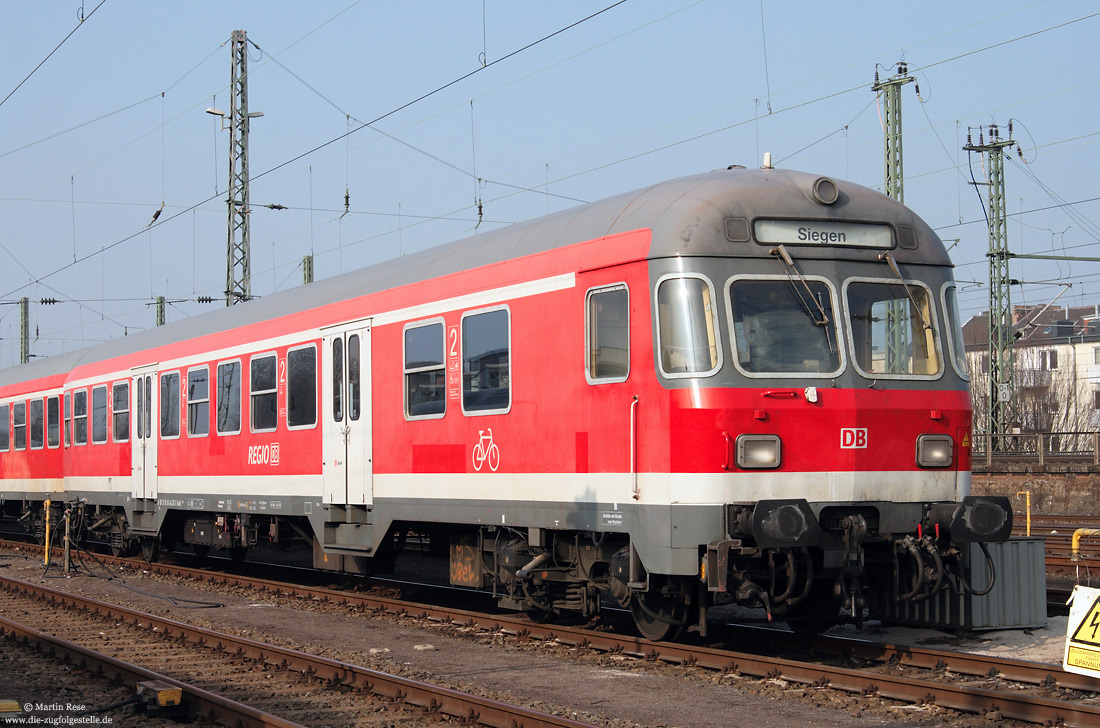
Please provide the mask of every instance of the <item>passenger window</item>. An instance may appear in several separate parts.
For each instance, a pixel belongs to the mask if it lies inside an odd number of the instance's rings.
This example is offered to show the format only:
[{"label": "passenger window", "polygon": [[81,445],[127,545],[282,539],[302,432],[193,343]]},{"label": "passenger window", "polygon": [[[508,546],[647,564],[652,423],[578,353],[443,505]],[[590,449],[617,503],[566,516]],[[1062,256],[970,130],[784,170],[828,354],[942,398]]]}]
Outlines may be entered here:
[{"label": "passenger window", "polygon": [[114,442],[125,442],[129,440],[129,422],[130,418],[129,391],[129,382],[118,382],[113,385],[112,414],[112,436]]},{"label": "passenger window", "polygon": [[51,448],[57,448],[60,444],[60,427],[59,398],[56,396],[47,398],[47,446]]},{"label": "passenger window", "polygon": [[[159,406],[160,410],[160,434],[162,438],[174,438],[180,435],[180,375],[177,371],[167,374],[162,374],[160,380]],[[151,396],[147,385],[146,392],[146,418],[150,417],[151,413],[150,402]]]},{"label": "passenger window", "polygon": [[188,397],[187,424],[189,436],[206,436],[209,431],[209,391],[208,370],[206,366],[188,371],[187,375],[188,387]]},{"label": "passenger window", "polygon": [[361,387],[361,371],[360,338],[359,334],[353,334],[348,337],[348,408],[349,420],[358,421],[360,417]]},{"label": "passenger window", "polygon": [[144,385],[146,377],[138,376],[136,386],[135,409],[136,435],[137,439],[141,440],[146,438],[145,415],[144,399],[145,395],[145,389]]},{"label": "passenger window", "polygon": [[107,418],[107,390],[106,386],[99,386],[92,389],[92,442],[96,444],[107,443],[108,416]]},{"label": "passenger window", "polygon": [[343,394],[344,388],[343,359],[343,339],[340,335],[332,340],[332,392],[332,413],[333,421],[338,422],[343,421]]},{"label": "passenger window", "polygon": [[490,414],[507,412],[510,407],[510,346],[509,313],[506,308],[466,315],[462,320],[462,346],[463,368],[462,407],[464,413]]},{"label": "passenger window", "polygon": [[277,405],[276,354],[271,354],[251,359],[250,365],[251,421],[251,428],[253,432],[273,431],[277,429]]},{"label": "passenger window", "polygon": [[317,394],[316,346],[311,345],[303,348],[289,350],[287,356],[287,423],[290,428],[310,427],[316,424]]},{"label": "passenger window", "polygon": [[740,279],[730,283],[728,293],[736,366],[747,374],[812,374],[824,375],[838,372],[841,364],[831,290],[825,282],[808,278],[795,282],[785,279]]},{"label": "passenger window", "polygon": [[658,333],[661,371],[671,377],[714,373],[719,365],[719,353],[716,312],[712,290],[708,281],[699,277],[676,277],[663,280],[658,287]]},{"label": "passenger window", "polygon": [[13,423],[14,449],[18,451],[26,450],[26,405],[23,401],[13,404]]},{"label": "passenger window", "polygon": [[587,297],[586,335],[587,341],[586,374],[590,383],[622,382],[629,378],[629,296],[625,284],[612,287],[589,291]]},{"label": "passenger window", "polygon": [[404,331],[404,370],[406,415],[410,418],[442,417],[446,410],[446,379],[444,355],[444,327],[442,321],[423,325],[412,325]]},{"label": "passenger window", "polygon": [[2,420],[2,424],[0,424],[0,452],[8,452],[10,448],[10,435],[11,431],[10,416],[10,404],[0,405],[0,420]]},{"label": "passenger window", "polygon": [[241,392],[241,363],[237,361],[219,363],[217,371],[218,381],[217,408],[217,434],[236,434],[240,432]]},{"label": "passenger window", "polygon": [[[144,427],[144,438],[149,439],[154,437],[151,420],[152,410],[151,399],[152,401],[153,378],[153,374],[147,374],[139,378],[139,384],[144,381],[144,397],[142,398],[139,391],[139,401],[141,404],[141,409],[140,422],[142,422]],[[139,432],[143,426],[139,424]],[[178,426],[176,431],[178,435]],[[178,424],[178,416],[176,421]]]},{"label": "passenger window", "polygon": [[87,417],[87,390],[77,390],[73,392],[73,437],[74,445],[85,445],[87,442],[88,428]]},{"label": "passenger window", "polygon": [[44,416],[43,401],[39,399],[30,400],[30,443],[31,449],[42,449],[44,446]]}]

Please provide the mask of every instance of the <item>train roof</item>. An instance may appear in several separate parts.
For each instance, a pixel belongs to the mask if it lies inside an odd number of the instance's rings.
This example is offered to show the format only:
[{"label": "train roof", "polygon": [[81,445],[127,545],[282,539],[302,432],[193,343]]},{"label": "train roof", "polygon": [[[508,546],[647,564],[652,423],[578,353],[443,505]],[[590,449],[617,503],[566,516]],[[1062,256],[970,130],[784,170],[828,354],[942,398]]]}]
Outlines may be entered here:
[{"label": "train roof", "polygon": [[[198,315],[88,348],[0,370],[0,388],[27,381],[59,378],[76,367],[238,328],[381,291],[632,230],[652,229],[649,258],[732,254],[723,223],[727,218],[782,218],[880,220],[886,217],[917,230],[918,250],[896,250],[898,262],[951,265],[943,245],[934,232],[909,209],[876,191],[853,183],[835,180],[840,196],[834,205],[824,205],[813,200],[813,185],[822,176],[789,170],[733,168],[675,179],[390,260],[238,305]],[[737,255],[768,255],[767,246],[749,246],[738,251]],[[820,249],[798,253],[807,258],[824,257]],[[874,251],[856,251],[868,255]]]}]

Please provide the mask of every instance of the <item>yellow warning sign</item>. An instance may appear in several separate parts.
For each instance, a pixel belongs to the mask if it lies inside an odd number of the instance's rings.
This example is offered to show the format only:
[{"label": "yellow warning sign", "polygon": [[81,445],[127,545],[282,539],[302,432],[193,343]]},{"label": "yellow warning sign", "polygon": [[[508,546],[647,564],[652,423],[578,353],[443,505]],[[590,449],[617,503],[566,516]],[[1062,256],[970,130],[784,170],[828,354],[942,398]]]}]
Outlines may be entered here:
[{"label": "yellow warning sign", "polygon": [[1067,638],[1063,666],[1065,671],[1100,677],[1100,589],[1085,587],[1076,585],[1070,599],[1071,609],[1067,627]]}]

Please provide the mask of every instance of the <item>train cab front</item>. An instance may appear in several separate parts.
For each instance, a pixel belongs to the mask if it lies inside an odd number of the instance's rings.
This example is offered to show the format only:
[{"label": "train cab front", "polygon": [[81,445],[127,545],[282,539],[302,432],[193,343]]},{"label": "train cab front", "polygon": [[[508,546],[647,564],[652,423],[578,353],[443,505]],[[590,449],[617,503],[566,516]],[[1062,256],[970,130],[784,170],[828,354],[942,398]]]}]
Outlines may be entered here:
[{"label": "train cab front", "polygon": [[[669,386],[672,473],[699,474],[702,494],[724,504],[721,536],[701,547],[700,579],[715,604],[727,601],[765,608],[770,616],[786,619],[796,631],[815,632],[836,622],[843,610],[858,620],[890,603],[922,601],[946,589],[973,594],[986,594],[993,584],[968,584],[962,555],[966,544],[996,542],[1009,538],[1013,516],[1007,499],[970,495],[971,407],[955,287],[949,268],[940,258],[892,249],[898,236],[888,225],[821,225],[826,240],[863,235],[858,247],[793,248],[781,242],[742,260],[698,262],[696,271],[656,275],[658,370]],[[776,220],[773,229],[754,225],[757,236],[802,234],[813,225]]]}]

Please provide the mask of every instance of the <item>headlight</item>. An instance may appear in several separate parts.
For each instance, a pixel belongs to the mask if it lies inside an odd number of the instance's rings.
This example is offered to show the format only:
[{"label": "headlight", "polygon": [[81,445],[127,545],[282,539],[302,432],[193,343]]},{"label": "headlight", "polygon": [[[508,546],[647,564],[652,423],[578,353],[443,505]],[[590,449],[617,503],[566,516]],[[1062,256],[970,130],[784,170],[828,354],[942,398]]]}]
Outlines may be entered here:
[{"label": "headlight", "polygon": [[766,469],[779,467],[781,460],[781,442],[779,437],[774,435],[750,435],[744,434],[739,436],[736,441],[737,465],[743,469]]},{"label": "headlight", "polygon": [[917,464],[921,467],[949,467],[953,462],[953,439],[948,435],[939,435],[925,434],[918,437],[917,444]]}]

